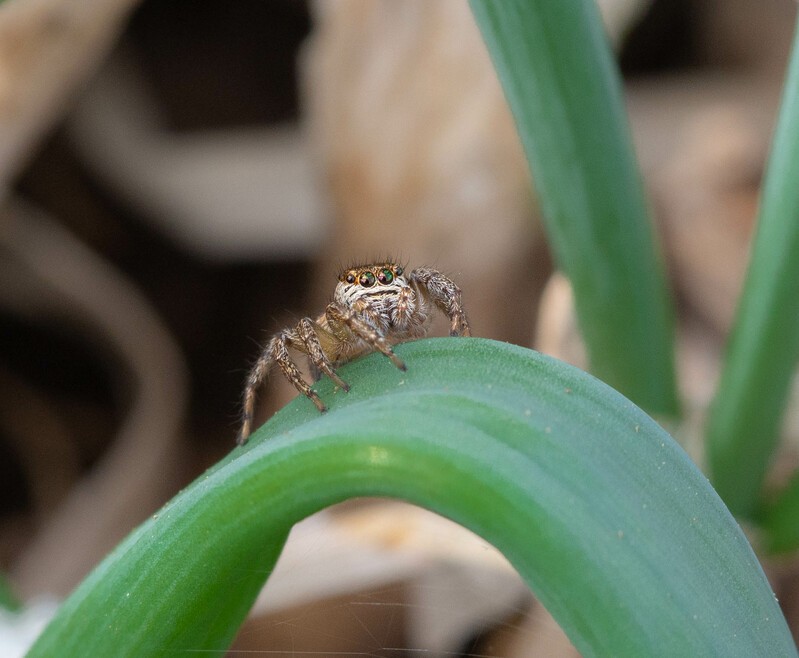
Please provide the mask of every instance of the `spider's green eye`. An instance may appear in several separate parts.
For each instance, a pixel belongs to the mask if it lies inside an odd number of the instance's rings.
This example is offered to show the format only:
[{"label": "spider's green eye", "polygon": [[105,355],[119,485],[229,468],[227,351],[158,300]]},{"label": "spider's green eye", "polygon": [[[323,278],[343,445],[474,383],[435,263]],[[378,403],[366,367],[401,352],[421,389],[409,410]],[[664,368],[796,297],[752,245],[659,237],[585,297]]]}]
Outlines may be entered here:
[{"label": "spider's green eye", "polygon": [[401,276],[403,273],[403,268],[399,266],[398,265],[395,269],[396,274],[397,276]]},{"label": "spider's green eye", "polygon": [[355,275],[352,273],[348,273],[345,279],[347,283],[351,284],[355,282]]},{"label": "spider's green eye", "polygon": [[361,274],[359,281],[360,285],[364,287],[371,287],[375,282],[375,277],[373,273],[368,271]]},{"label": "spider's green eye", "polygon": [[393,273],[388,269],[383,269],[378,273],[377,280],[382,284],[389,284],[393,281],[394,277]]}]

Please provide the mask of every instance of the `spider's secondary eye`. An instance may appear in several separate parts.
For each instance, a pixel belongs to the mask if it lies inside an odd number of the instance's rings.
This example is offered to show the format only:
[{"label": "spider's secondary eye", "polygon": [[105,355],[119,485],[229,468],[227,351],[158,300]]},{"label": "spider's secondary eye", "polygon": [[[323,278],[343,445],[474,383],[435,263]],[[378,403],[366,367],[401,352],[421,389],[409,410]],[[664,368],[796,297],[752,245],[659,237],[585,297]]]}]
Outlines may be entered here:
[{"label": "spider's secondary eye", "polygon": [[388,269],[383,269],[378,273],[377,280],[382,284],[388,284],[392,282],[394,277],[393,273]]},{"label": "spider's secondary eye", "polygon": [[375,275],[371,272],[364,272],[360,277],[359,282],[361,286],[366,287],[371,287],[375,282]]},{"label": "spider's secondary eye", "polygon": [[345,280],[346,280],[347,283],[351,284],[355,282],[355,278],[354,274],[350,273],[348,273]]},{"label": "spider's secondary eye", "polygon": [[397,276],[401,276],[403,273],[403,268],[399,266],[398,265],[395,269],[396,274]]}]

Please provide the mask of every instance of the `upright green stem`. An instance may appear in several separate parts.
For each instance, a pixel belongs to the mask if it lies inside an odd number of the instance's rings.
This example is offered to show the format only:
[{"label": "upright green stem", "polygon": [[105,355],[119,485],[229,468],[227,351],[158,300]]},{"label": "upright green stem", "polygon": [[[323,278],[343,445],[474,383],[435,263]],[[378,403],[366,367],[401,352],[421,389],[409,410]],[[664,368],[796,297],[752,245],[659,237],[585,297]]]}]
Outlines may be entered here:
[{"label": "upright green stem", "polygon": [[796,33],[777,127],[762,195],[759,219],[749,267],[728,349],[726,362],[707,428],[709,464],[713,482],[732,512],[749,517],[756,511],[765,473],[777,442],[781,419],[799,353],[799,28]]},{"label": "upright green stem", "polygon": [[547,232],[560,268],[572,282],[580,327],[589,353],[592,372],[652,413],[670,415],[678,413],[673,358],[673,319],[660,261],[657,255],[622,98],[620,79],[594,0],[471,0],[471,5],[494,62],[516,121],[542,204]]}]

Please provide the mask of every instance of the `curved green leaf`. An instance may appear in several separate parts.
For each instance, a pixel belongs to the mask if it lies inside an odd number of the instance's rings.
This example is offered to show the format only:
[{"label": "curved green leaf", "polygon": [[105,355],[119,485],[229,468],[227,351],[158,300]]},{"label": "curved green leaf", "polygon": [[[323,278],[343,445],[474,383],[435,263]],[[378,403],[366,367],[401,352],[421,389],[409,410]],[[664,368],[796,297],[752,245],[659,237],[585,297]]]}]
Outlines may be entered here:
[{"label": "curved green leaf", "polygon": [[796,655],[789,632],[760,567],[742,533],[705,478],[670,437],[636,406],[597,380],[565,364],[521,348],[481,339],[431,339],[400,345],[397,350],[409,367],[403,374],[376,353],[340,370],[352,387],[351,393],[335,392],[327,380],[318,389],[331,411],[320,416],[306,398],[295,400],[270,420],[244,449],[238,449],[190,486],[122,543],[70,597],[32,651],[30,656],[147,656],[189,650],[224,651],[274,563],[292,524],[319,509],[354,496],[374,495],[404,498],[462,523],[502,550],[585,656]]},{"label": "curved green leaf", "polygon": [[587,347],[592,372],[651,413],[674,416],[678,411],[674,364],[673,316],[634,152],[622,96],[621,80],[594,0],[471,0],[471,6],[485,39],[517,125],[544,213],[544,225],[559,266],[571,281],[580,328]]}]

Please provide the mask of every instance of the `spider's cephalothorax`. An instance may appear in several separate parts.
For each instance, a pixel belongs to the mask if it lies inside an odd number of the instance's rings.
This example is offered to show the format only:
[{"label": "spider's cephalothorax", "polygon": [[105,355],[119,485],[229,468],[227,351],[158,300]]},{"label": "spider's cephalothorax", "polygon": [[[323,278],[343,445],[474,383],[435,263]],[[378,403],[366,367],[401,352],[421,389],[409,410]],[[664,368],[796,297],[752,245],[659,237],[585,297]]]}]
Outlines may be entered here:
[{"label": "spider's cephalothorax", "polygon": [[256,391],[275,362],[290,382],[313,402],[321,412],[327,411],[324,403],[304,379],[289,354],[289,347],[308,355],[312,369],[318,374],[327,374],[342,390],[349,391],[349,386],[336,373],[335,368],[365,353],[379,351],[388,357],[399,368],[405,371],[405,364],[394,353],[391,346],[400,342],[425,336],[436,306],[450,319],[450,336],[470,336],[469,326],[461,301],[461,291],[453,281],[434,269],[420,267],[407,274],[402,266],[394,262],[349,267],[339,275],[333,300],[317,318],[303,318],[294,328],[281,331],[269,341],[254,365],[247,379],[244,395],[242,425],[236,442],[245,444],[251,431]]}]

